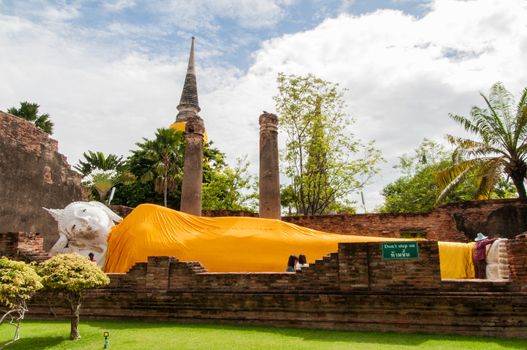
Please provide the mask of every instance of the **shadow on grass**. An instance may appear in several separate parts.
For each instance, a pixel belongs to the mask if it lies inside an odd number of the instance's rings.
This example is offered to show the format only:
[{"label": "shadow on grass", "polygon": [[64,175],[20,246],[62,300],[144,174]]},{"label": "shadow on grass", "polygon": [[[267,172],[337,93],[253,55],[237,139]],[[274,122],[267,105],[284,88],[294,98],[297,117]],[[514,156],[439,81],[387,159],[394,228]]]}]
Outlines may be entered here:
[{"label": "shadow on grass", "polygon": [[7,347],[8,350],[19,350],[38,349],[42,349],[48,347],[56,346],[64,341],[69,341],[67,338],[58,336],[54,337],[47,336],[45,337],[36,337],[26,336],[21,338]]},{"label": "shadow on grass", "polygon": [[335,342],[361,343],[389,345],[397,345],[418,346],[429,341],[450,341],[459,343],[479,341],[477,342],[493,343],[502,347],[514,349],[526,349],[527,341],[518,339],[487,337],[444,335],[420,333],[369,332],[363,332],[336,330],[304,329],[305,328],[282,328],[267,326],[218,325],[203,323],[157,323],[145,321],[84,321],[94,328],[99,328],[103,331],[108,331],[115,332],[120,330],[174,328],[182,330],[217,330],[232,331],[257,334],[260,333],[267,333],[313,341],[330,343]]}]

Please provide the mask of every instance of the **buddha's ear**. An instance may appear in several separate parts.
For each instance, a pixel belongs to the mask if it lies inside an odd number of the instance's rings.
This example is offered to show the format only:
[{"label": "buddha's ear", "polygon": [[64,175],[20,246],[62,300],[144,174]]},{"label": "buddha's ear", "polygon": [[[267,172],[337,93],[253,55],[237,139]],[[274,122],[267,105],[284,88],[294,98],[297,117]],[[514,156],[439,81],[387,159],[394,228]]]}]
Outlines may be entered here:
[{"label": "buddha's ear", "polygon": [[45,208],[43,207],[44,211],[45,210],[58,222],[62,216],[64,212],[64,209],[53,209]]}]

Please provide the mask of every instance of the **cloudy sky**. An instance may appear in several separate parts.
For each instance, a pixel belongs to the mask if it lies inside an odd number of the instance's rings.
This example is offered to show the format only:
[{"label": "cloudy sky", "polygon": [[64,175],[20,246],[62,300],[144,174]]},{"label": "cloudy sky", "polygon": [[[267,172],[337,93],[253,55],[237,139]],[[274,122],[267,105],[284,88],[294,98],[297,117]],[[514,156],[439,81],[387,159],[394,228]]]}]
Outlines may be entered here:
[{"label": "cloudy sky", "polygon": [[364,141],[375,140],[386,160],[382,172],[365,191],[366,207],[371,210],[382,202],[381,188],[400,175],[393,166],[402,154],[412,152],[424,137],[443,142],[445,133],[461,133],[460,129],[448,117],[448,113],[468,114],[471,106],[482,103],[478,92],[487,92],[493,83],[500,81],[517,96],[527,84],[527,0],[521,0],[217,0],[107,0],[91,1],[0,0],[0,111],[26,100],[39,103],[42,111],[50,114],[55,124],[54,138],[59,141],[59,148],[74,165],[86,149],[126,155],[142,137],[152,138],[156,128],[169,126],[175,119],[192,35],[196,35],[196,57],[200,103],[209,136],[233,164],[236,157],[248,154],[255,171],[258,154],[258,117],[262,110],[273,111],[277,72],[300,74],[312,73],[346,88],[347,113],[356,120],[351,132]]}]

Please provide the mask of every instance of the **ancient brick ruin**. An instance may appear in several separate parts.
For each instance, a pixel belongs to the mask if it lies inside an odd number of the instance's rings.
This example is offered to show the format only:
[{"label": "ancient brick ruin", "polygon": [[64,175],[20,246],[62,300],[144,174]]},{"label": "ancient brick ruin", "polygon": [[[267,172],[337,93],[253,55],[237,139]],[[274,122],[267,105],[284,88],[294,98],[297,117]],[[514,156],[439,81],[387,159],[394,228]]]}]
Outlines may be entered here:
[{"label": "ancient brick ruin", "polygon": [[36,128],[32,123],[15,116],[0,111],[0,204],[0,232],[19,231],[43,233],[45,248],[49,248],[58,237],[57,224],[53,219],[42,207],[62,208],[71,202],[77,200],[82,200],[83,194],[80,184],[81,178],[79,174],[71,170],[64,156],[58,152],[58,143],[44,132]]},{"label": "ancient brick ruin", "polygon": [[259,154],[259,217],[263,218],[280,219],[281,215],[279,168],[278,135],[278,116],[265,112],[259,116],[260,131]]},{"label": "ancient brick ruin", "polygon": [[387,237],[421,237],[433,240],[461,242],[472,241],[478,232],[482,232],[487,235],[506,238],[514,238],[517,234],[527,231],[527,204],[517,199],[500,199],[502,200],[470,201],[444,205],[426,213],[396,214],[379,214],[335,215],[313,216],[283,217],[282,220],[303,226],[323,231],[347,234]]},{"label": "ancient brick ruin", "polygon": [[35,233],[13,232],[9,232],[7,233],[0,233],[0,257],[5,256],[15,260],[29,262],[41,262],[50,258],[49,254],[47,254],[43,248],[44,240],[41,234]]},{"label": "ancient brick ruin", "polygon": [[[527,338],[527,239],[508,240],[507,246],[510,262],[511,279],[507,281],[440,280],[437,241],[419,241],[419,258],[404,260],[383,260],[380,243],[341,243],[338,250],[297,273],[209,273],[197,262],[182,262],[173,257],[150,257],[147,263],[136,264],[127,274],[109,274],[111,281],[110,286],[88,292],[83,300],[83,319],[136,319],[157,321],[162,320],[178,322],[212,322],[371,331],[421,332],[470,335]],[[30,302],[28,317],[42,319],[67,318],[70,312],[66,302],[42,292]],[[0,234],[0,256],[10,252],[17,254],[17,242],[27,247],[31,238],[22,233]]]},{"label": "ancient brick ruin", "polygon": [[[340,243],[338,250],[299,272],[293,273],[210,273],[198,262],[183,262],[174,257],[149,257],[148,262],[135,264],[127,274],[110,274],[110,286],[88,292],[83,301],[83,319],[136,319],[156,321],[165,320],[177,322],[211,322],[370,331],[420,332],[527,338],[527,239],[513,239],[515,235],[527,230],[527,203],[516,200],[494,200],[451,204],[439,207],[427,213],[407,214],[374,214],[283,217],[285,221],[327,232],[387,237],[426,237],[429,241],[418,241],[419,253],[416,258],[401,260],[387,260],[382,257],[380,243]],[[43,261],[49,257],[44,248],[50,248],[57,236],[57,224],[41,207],[61,208],[83,197],[79,174],[72,171],[64,156],[58,153],[57,142],[28,122],[0,111],[0,219],[0,255],[23,261]],[[510,280],[489,281],[481,280],[441,280],[437,240],[469,242],[479,231],[491,236],[511,238],[506,244]],[[70,311],[63,300],[44,291],[39,293],[30,303],[28,317],[44,319],[68,318]],[[188,71],[177,121],[187,121],[199,112],[192,45]],[[205,216],[258,216],[255,212],[203,211]],[[196,197],[200,176],[191,176],[196,183],[190,184],[191,198]],[[114,205],[113,210],[125,217],[132,208]],[[186,211],[200,214],[201,204]],[[276,193],[268,202],[278,203]]]}]

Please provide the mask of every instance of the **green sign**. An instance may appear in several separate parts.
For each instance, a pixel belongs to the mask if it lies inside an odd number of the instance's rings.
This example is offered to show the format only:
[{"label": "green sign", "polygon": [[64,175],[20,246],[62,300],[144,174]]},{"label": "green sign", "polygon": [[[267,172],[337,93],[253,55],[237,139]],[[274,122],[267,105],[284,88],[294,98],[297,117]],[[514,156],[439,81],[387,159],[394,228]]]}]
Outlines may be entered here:
[{"label": "green sign", "polygon": [[383,259],[388,260],[413,259],[417,259],[419,256],[418,242],[414,241],[409,241],[405,242],[385,242],[381,243],[382,249],[382,253]]}]

